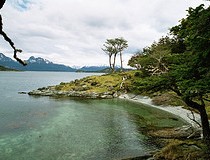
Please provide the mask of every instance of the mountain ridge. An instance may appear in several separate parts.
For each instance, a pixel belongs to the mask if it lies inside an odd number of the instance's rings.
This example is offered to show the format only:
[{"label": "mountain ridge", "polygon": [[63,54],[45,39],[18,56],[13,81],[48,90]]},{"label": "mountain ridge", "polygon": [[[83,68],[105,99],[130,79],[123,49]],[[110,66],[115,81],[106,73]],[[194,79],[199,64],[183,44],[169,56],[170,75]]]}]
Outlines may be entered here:
[{"label": "mountain ridge", "polygon": [[77,70],[75,69],[70,67],[62,64],[57,64],[50,61],[46,59],[44,59],[40,57],[36,58],[33,56],[30,57],[26,62],[27,62],[27,66],[23,66],[17,62],[8,57],[1,53],[0,54],[0,65],[1,65],[5,67],[18,70],[27,71],[57,71],[70,72],[74,72]]},{"label": "mountain ridge", "polygon": [[39,57],[35,58],[37,57],[32,56],[26,61],[28,65],[27,66],[23,66],[14,60],[6,56],[2,53],[0,53],[0,65],[5,67],[17,70],[28,71],[53,71],[72,72],[98,72],[103,71],[110,67],[106,66],[103,66],[105,65],[99,66],[83,66],[75,68],[61,64],[57,64],[50,61],[46,59]]}]

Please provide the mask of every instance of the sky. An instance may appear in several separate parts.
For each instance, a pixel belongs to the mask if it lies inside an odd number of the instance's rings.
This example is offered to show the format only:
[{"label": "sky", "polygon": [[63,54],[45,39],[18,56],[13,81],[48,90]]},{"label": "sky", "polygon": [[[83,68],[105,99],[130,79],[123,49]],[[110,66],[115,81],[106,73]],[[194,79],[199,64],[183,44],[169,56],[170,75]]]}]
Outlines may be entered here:
[{"label": "sky", "polygon": [[[14,42],[16,47],[24,51],[18,56],[23,59],[27,59],[31,56],[40,57],[47,59],[55,63],[64,64],[70,66],[85,66],[108,65],[108,56],[101,50],[106,39],[122,37],[128,41],[128,47],[123,53],[123,62],[125,67],[130,57],[143,48],[152,44],[152,43],[168,33],[170,28],[178,24],[180,19],[184,18],[187,14],[186,10],[190,7],[195,7],[203,3],[208,6],[210,3],[203,0],[7,0],[1,11],[0,10],[3,20],[3,29]],[[0,37],[0,51],[12,59],[13,51],[9,45]],[[120,64],[119,57],[116,64]]]}]

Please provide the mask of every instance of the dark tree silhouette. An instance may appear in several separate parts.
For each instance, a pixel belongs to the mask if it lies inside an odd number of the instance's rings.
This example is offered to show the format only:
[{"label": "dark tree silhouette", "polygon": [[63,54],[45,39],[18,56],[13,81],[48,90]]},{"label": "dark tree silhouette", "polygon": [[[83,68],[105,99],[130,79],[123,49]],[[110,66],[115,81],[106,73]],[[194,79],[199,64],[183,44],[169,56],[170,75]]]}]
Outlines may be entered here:
[{"label": "dark tree silhouette", "polygon": [[[26,64],[27,66],[26,62],[17,57],[17,53],[19,52],[20,54],[22,51],[21,49],[17,49],[14,45],[14,43],[12,41],[3,30],[3,24],[1,14],[0,15],[0,33],[4,38],[10,45],[13,49],[14,50],[14,54],[13,57],[21,64],[25,66]],[[6,0],[1,0],[0,3],[0,9],[2,8]]]}]

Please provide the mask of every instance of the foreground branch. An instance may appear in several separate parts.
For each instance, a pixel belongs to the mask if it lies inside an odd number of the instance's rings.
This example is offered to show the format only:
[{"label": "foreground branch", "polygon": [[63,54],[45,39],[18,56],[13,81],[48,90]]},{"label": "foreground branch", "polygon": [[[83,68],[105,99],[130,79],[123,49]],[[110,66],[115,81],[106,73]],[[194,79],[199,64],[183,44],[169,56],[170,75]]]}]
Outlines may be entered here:
[{"label": "foreground branch", "polygon": [[15,47],[13,42],[12,41],[3,30],[3,26],[1,14],[0,16],[0,33],[4,38],[10,45],[13,49],[14,51],[14,55],[13,56],[18,62],[24,66],[28,65],[27,64],[26,62],[17,57],[17,52],[21,53],[23,51],[19,49],[15,49],[17,48]]}]

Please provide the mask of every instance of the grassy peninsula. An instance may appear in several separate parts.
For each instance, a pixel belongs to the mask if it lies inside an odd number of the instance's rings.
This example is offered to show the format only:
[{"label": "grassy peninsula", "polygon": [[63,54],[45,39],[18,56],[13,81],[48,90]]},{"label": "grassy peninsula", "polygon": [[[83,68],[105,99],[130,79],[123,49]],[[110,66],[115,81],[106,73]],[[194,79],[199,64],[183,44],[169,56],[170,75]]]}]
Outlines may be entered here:
[{"label": "grassy peninsula", "polygon": [[[52,96],[67,97],[65,96],[71,97],[96,98],[114,98],[124,93],[131,93],[136,95],[139,94],[150,97],[155,105],[162,105],[166,106],[170,105],[175,106],[183,106],[188,108],[178,96],[172,92],[160,92],[149,94],[145,92],[140,92],[134,87],[137,80],[139,81],[139,77],[140,73],[139,71],[130,71],[128,72],[119,72],[110,74],[106,74],[99,76],[91,76],[76,80],[66,83],[61,82],[59,85],[40,88],[35,91],[33,91],[29,94],[36,95]],[[162,150],[155,154],[156,159],[183,159],[181,158],[188,159],[196,159],[197,157],[201,157],[205,158],[206,154],[205,150],[206,150],[205,145],[199,140],[193,138],[184,140],[182,135],[174,136],[176,129],[169,129],[165,129],[157,130],[150,131],[149,134],[155,137],[160,138],[165,147],[164,146]],[[207,107],[208,115],[210,118],[210,103],[207,101]],[[68,94],[72,92],[74,94]],[[163,137],[159,137],[160,134]],[[144,81],[144,78],[141,79]]]},{"label": "grassy peninsula", "polygon": [[[29,94],[34,95],[41,95],[44,93],[49,93],[44,95],[47,96],[67,96],[65,93],[72,92],[82,93],[93,94],[117,94],[116,97],[117,97],[123,93],[131,93],[135,95],[141,95],[150,97],[152,100],[153,104],[157,105],[172,106],[182,106],[188,109],[187,105],[181,100],[181,98],[174,93],[169,91],[160,92],[152,93],[142,92],[135,88],[135,85],[136,81],[145,81],[145,79],[138,76],[142,73],[140,73],[140,71],[133,70],[133,71],[122,72],[118,72],[109,74],[105,74],[100,76],[89,76],[81,79],[77,79],[73,81],[64,83],[65,82],[61,82],[60,84],[53,86],[51,86],[40,88],[31,92],[29,92]],[[210,118],[210,102],[206,101],[207,106],[207,110],[209,118]],[[85,97],[85,94],[83,98],[92,98],[90,97]],[[108,97],[110,98],[115,98],[113,97]],[[69,95],[70,98],[72,96],[70,95]],[[54,91],[50,93],[50,91]],[[77,97],[76,94],[75,97]],[[57,95],[55,94],[58,93]],[[97,98],[99,97],[94,97]]]}]

